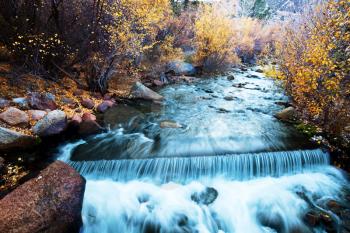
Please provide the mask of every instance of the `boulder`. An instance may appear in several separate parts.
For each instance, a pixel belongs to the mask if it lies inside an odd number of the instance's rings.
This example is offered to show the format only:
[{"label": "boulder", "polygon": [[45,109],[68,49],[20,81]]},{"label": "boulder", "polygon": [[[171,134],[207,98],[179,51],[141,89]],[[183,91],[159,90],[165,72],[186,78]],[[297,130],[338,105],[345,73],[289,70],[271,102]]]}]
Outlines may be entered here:
[{"label": "boulder", "polygon": [[96,116],[94,114],[87,112],[85,113],[84,113],[82,117],[82,121],[88,121],[88,120],[92,121],[96,121]]},{"label": "boulder", "polygon": [[136,82],[132,88],[131,91],[130,96],[133,98],[148,100],[155,101],[163,100],[164,98],[164,97],[153,91],[145,86],[141,83],[140,82]]},{"label": "boulder", "polygon": [[37,138],[29,135],[24,134],[11,130],[1,127],[0,128],[0,150],[4,150],[5,151],[13,149],[22,149],[29,148],[33,146],[37,143]]},{"label": "boulder", "polygon": [[275,114],[275,117],[280,120],[286,122],[294,122],[297,118],[297,113],[294,107],[288,107],[279,112]]},{"label": "boulder", "polygon": [[255,72],[259,73],[263,73],[265,72],[261,69],[259,68],[255,70]]},{"label": "boulder", "polygon": [[0,98],[0,108],[5,108],[9,106],[10,106],[10,101],[6,99]]},{"label": "boulder", "polygon": [[48,113],[44,118],[37,122],[33,128],[33,132],[37,135],[42,136],[42,137],[56,135],[61,133],[66,129],[67,125],[67,119],[66,115],[63,111],[57,110]]},{"label": "boulder", "polygon": [[72,118],[71,117],[71,122],[75,124],[80,124],[82,122],[82,118],[78,115],[80,114],[74,114]]},{"label": "boulder", "polygon": [[53,94],[49,93],[43,93],[33,92],[29,94],[28,99],[29,104],[31,108],[39,110],[45,110],[50,109],[48,110],[53,110],[57,109],[57,105],[55,101],[55,97]]},{"label": "boulder", "polygon": [[59,233],[78,232],[81,225],[81,212],[85,186],[85,180],[72,168],[68,165],[60,161],[56,161],[41,172],[37,177],[30,180],[20,186],[0,200],[0,232],[6,232],[37,233],[42,232]]},{"label": "boulder", "polygon": [[27,125],[29,122],[29,118],[28,116],[25,112],[14,107],[11,107],[9,108],[0,114],[0,119],[4,122],[12,126],[23,125]]},{"label": "boulder", "polygon": [[31,120],[37,121],[42,119],[47,113],[46,111],[38,110],[28,110],[28,112],[27,112]]},{"label": "boulder", "polygon": [[156,86],[160,87],[164,85],[164,83],[162,81],[158,80],[153,80],[153,84]]},{"label": "boulder", "polygon": [[78,133],[83,136],[87,136],[100,133],[103,132],[103,128],[95,121],[89,120],[84,120],[79,126],[79,128]]},{"label": "boulder", "polygon": [[190,75],[188,76],[194,75],[196,74],[196,70],[194,66],[192,64],[181,61],[172,61],[167,64],[166,71],[167,73],[171,73],[175,75]]},{"label": "boulder", "polygon": [[226,96],[223,98],[227,101],[233,101],[235,98],[232,96]]},{"label": "boulder", "polygon": [[93,109],[95,105],[94,101],[88,98],[84,98],[83,100],[82,98],[81,104],[82,106],[88,109]]},{"label": "boulder", "polygon": [[29,107],[28,99],[24,97],[19,97],[17,98],[13,98],[12,101],[14,104],[23,109],[28,109]]},{"label": "boulder", "polygon": [[105,112],[114,105],[114,102],[110,100],[106,100],[104,101],[97,106],[97,111],[101,113],[104,113]]},{"label": "boulder", "polygon": [[174,121],[166,120],[161,122],[160,123],[160,127],[163,128],[181,128],[184,127],[180,124]]},{"label": "boulder", "polygon": [[235,76],[233,75],[228,75],[227,78],[230,82],[231,81],[235,80]]},{"label": "boulder", "polygon": [[191,195],[191,200],[192,200],[197,203],[200,204],[204,205],[208,205],[214,202],[218,196],[218,191],[215,189],[210,187],[206,187],[205,190],[199,193],[197,192]]}]

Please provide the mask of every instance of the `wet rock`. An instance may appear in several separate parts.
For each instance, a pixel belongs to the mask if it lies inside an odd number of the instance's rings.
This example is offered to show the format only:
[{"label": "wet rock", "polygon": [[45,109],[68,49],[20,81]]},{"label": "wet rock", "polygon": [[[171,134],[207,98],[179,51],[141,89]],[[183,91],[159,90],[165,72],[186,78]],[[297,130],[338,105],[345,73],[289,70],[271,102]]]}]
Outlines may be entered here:
[{"label": "wet rock", "polygon": [[5,108],[9,106],[10,106],[10,101],[6,99],[0,98],[0,108]]},{"label": "wet rock", "polygon": [[275,117],[280,120],[286,122],[294,122],[297,118],[297,113],[294,107],[289,107],[275,114]]},{"label": "wet rock", "polygon": [[95,105],[94,101],[93,100],[88,98],[84,98],[83,100],[82,98],[81,104],[82,106],[88,109],[93,109]]},{"label": "wet rock", "polygon": [[81,213],[83,198],[85,187],[85,180],[72,168],[68,165],[60,161],[56,161],[41,172],[39,176],[28,181],[16,189],[0,200],[0,232],[12,232],[31,233],[48,232],[53,233],[78,232],[81,225]]},{"label": "wet rock", "polygon": [[95,121],[89,120],[84,120],[81,124],[80,122],[78,133],[83,136],[87,136],[100,133],[103,132],[104,129]]},{"label": "wet rock", "polygon": [[227,101],[233,101],[235,98],[232,96],[226,96],[223,98]]},{"label": "wet rock", "polygon": [[245,67],[241,67],[241,69],[240,67],[241,71],[244,71],[245,72],[249,70]]},{"label": "wet rock", "polygon": [[66,129],[67,125],[67,119],[66,115],[63,111],[57,110],[48,113],[44,118],[37,122],[33,128],[33,132],[37,135],[45,137],[45,136],[49,136],[56,135],[61,133]]},{"label": "wet rock", "polygon": [[221,113],[229,113],[230,111],[224,108],[217,108],[218,112]]},{"label": "wet rock", "polygon": [[164,85],[164,83],[162,81],[158,80],[153,80],[153,84],[156,86],[160,87]]},{"label": "wet rock", "polygon": [[184,127],[180,124],[174,121],[166,120],[161,122],[160,123],[160,127],[163,128],[181,128]]},{"label": "wet rock", "polygon": [[196,70],[194,66],[192,64],[181,61],[172,61],[168,63],[166,68],[167,72],[165,73],[171,73],[175,75],[190,75],[188,76],[194,75],[196,74]]},{"label": "wet rock", "polygon": [[130,96],[133,98],[148,100],[155,101],[159,101],[164,99],[164,97],[153,91],[145,86],[141,83],[140,82],[136,82],[132,88],[131,91]]},{"label": "wet rock", "polygon": [[38,110],[30,110],[27,112],[31,120],[33,120],[37,121],[42,119],[47,113],[46,111]]},{"label": "wet rock", "polygon": [[231,81],[235,80],[235,76],[234,75],[231,75],[227,76],[227,78],[230,82]]},{"label": "wet rock", "polygon": [[106,100],[104,101],[97,106],[97,111],[101,113],[102,113],[106,112],[109,108],[113,107],[114,103],[114,102],[110,100]]},{"label": "wet rock", "polygon": [[231,86],[238,88],[243,88],[245,85],[241,83],[237,83],[239,84],[234,84]]},{"label": "wet rock", "polygon": [[211,94],[215,92],[214,91],[209,89],[205,89],[204,92]]},{"label": "wet rock", "polygon": [[55,102],[55,97],[53,94],[49,93],[45,93],[41,94],[36,92],[33,92],[28,95],[28,102],[30,107],[34,109],[41,110],[45,110],[50,109],[48,110],[53,110],[57,109],[57,105]]},{"label": "wet rock", "polygon": [[4,150],[5,151],[15,149],[22,149],[29,148],[33,146],[37,143],[37,138],[29,135],[27,135],[11,130],[1,127],[0,128],[0,150]]},{"label": "wet rock", "polygon": [[85,113],[84,113],[82,117],[82,121],[96,121],[97,118],[96,117],[94,114],[87,112]]},{"label": "wet rock", "polygon": [[16,105],[22,109],[27,109],[29,108],[29,104],[27,98],[23,97],[18,97],[20,98],[16,98],[12,99],[12,102]]},{"label": "wet rock", "polygon": [[319,225],[320,221],[320,217],[319,213],[318,213],[314,211],[310,211],[305,215],[304,220],[309,226],[314,227],[318,225]]},{"label": "wet rock", "polygon": [[27,114],[23,111],[13,107],[11,107],[9,108],[0,114],[0,119],[4,122],[12,126],[16,126],[21,125],[23,126],[28,124],[29,122],[29,118]]},{"label": "wet rock", "polygon": [[261,69],[259,68],[255,70],[255,72],[259,73],[263,73],[265,72]]},{"label": "wet rock", "polygon": [[191,195],[191,200],[199,204],[206,205],[212,204],[216,199],[218,196],[218,191],[215,189],[211,187],[207,187],[205,190],[199,193],[197,193],[197,192]]}]

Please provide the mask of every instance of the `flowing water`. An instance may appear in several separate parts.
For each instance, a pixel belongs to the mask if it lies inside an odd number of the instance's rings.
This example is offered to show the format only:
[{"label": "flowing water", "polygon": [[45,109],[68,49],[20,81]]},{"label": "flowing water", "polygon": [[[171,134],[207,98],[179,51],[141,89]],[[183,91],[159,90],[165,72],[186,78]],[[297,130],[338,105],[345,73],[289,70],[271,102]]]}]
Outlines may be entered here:
[{"label": "flowing water", "polygon": [[334,200],[344,204],[348,183],[343,173],[330,165],[328,153],[316,147],[292,127],[275,119],[272,115],[282,109],[281,102],[288,101],[273,80],[251,70],[246,72],[233,71],[236,80],[230,80],[225,76],[202,80],[193,84],[179,84],[166,87],[159,91],[166,99],[162,105],[139,102],[129,105],[119,105],[105,114],[104,121],[110,127],[110,131],[87,139],[63,146],[59,158],[76,168],[87,180],[82,216],[84,225],[81,232],[92,233],[107,233],[111,232],[132,233],[144,232],[185,233],[193,232],[207,233],[312,232],[326,232],[324,225],[311,226],[305,223],[304,215],[312,209],[328,213],[335,226],[332,230],[340,232],[342,223],[336,215],[324,209],[327,201]]}]

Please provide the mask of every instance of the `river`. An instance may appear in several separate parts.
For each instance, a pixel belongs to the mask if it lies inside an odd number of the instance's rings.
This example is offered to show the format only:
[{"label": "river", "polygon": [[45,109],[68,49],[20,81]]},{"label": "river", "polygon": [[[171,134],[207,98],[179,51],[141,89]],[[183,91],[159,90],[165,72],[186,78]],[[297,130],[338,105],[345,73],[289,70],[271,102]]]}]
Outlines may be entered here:
[{"label": "river", "polygon": [[[311,227],[305,223],[304,215],[311,209],[322,210],[327,201],[334,200],[344,204],[347,193],[348,181],[343,173],[330,165],[328,153],[309,142],[307,138],[289,125],[278,121],[273,115],[284,107],[280,105],[289,101],[275,81],[252,69],[245,72],[233,69],[234,80],[225,76],[204,78],[196,83],[169,85],[158,91],[166,98],[162,105],[139,102],[126,105],[120,104],[106,113],[103,120],[111,128],[108,132],[62,146],[58,157],[78,170],[87,180],[82,214],[83,222],[82,232],[89,233],[129,232],[134,233],[143,232],[147,233],[156,232],[242,233],[279,232],[325,232],[324,226],[320,225]],[[330,213],[335,222],[340,220]]]}]

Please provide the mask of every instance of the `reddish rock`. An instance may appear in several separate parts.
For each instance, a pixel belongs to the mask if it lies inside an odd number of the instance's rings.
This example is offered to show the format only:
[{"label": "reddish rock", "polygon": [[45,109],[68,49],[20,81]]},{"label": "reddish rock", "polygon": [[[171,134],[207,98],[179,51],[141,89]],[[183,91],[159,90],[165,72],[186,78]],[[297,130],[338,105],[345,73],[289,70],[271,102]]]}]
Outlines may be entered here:
[{"label": "reddish rock", "polygon": [[84,98],[83,100],[82,98],[81,104],[82,106],[88,109],[93,109],[95,105],[94,101],[88,98]]},{"label": "reddish rock", "polygon": [[77,89],[73,91],[73,95],[75,96],[79,96],[83,95],[83,90],[79,89]]},{"label": "reddish rock", "polygon": [[108,93],[104,95],[103,99],[106,100],[112,100],[113,96],[113,94],[109,93]]},{"label": "reddish rock", "polygon": [[37,92],[33,92],[29,94],[28,99],[29,104],[31,108],[39,110],[46,110],[48,109],[53,110],[57,109],[57,105],[55,102],[55,96],[50,93],[43,93],[41,94]]},{"label": "reddish rock", "polygon": [[21,125],[27,125],[29,122],[29,118],[27,114],[23,111],[13,107],[11,107],[7,109],[7,110],[0,114],[0,119],[6,123],[12,126]]},{"label": "reddish rock", "polygon": [[71,122],[73,122],[77,124],[80,124],[82,121],[82,117],[81,119],[80,115],[76,114],[74,114],[71,120]]},{"label": "reddish rock", "polygon": [[0,200],[0,232],[13,233],[37,233],[42,232],[59,233],[78,232],[81,225],[81,213],[83,198],[85,187],[85,180],[72,168],[68,165],[60,161],[56,161],[41,172],[39,176],[26,182]]},{"label": "reddish rock", "polygon": [[87,136],[100,133],[103,132],[103,128],[95,121],[89,120],[84,120],[79,126],[79,128],[78,133],[83,136]]},{"label": "reddish rock", "polygon": [[104,101],[100,104],[97,106],[97,111],[103,113],[113,106],[114,104],[114,102],[109,100],[106,100]]},{"label": "reddish rock", "polygon": [[82,119],[84,121],[88,121],[88,120],[92,121],[96,121],[96,116],[94,114],[87,112],[83,114]]},{"label": "reddish rock", "polygon": [[37,121],[42,119],[47,113],[46,111],[38,110],[30,110],[27,112],[31,120],[33,120]]}]

